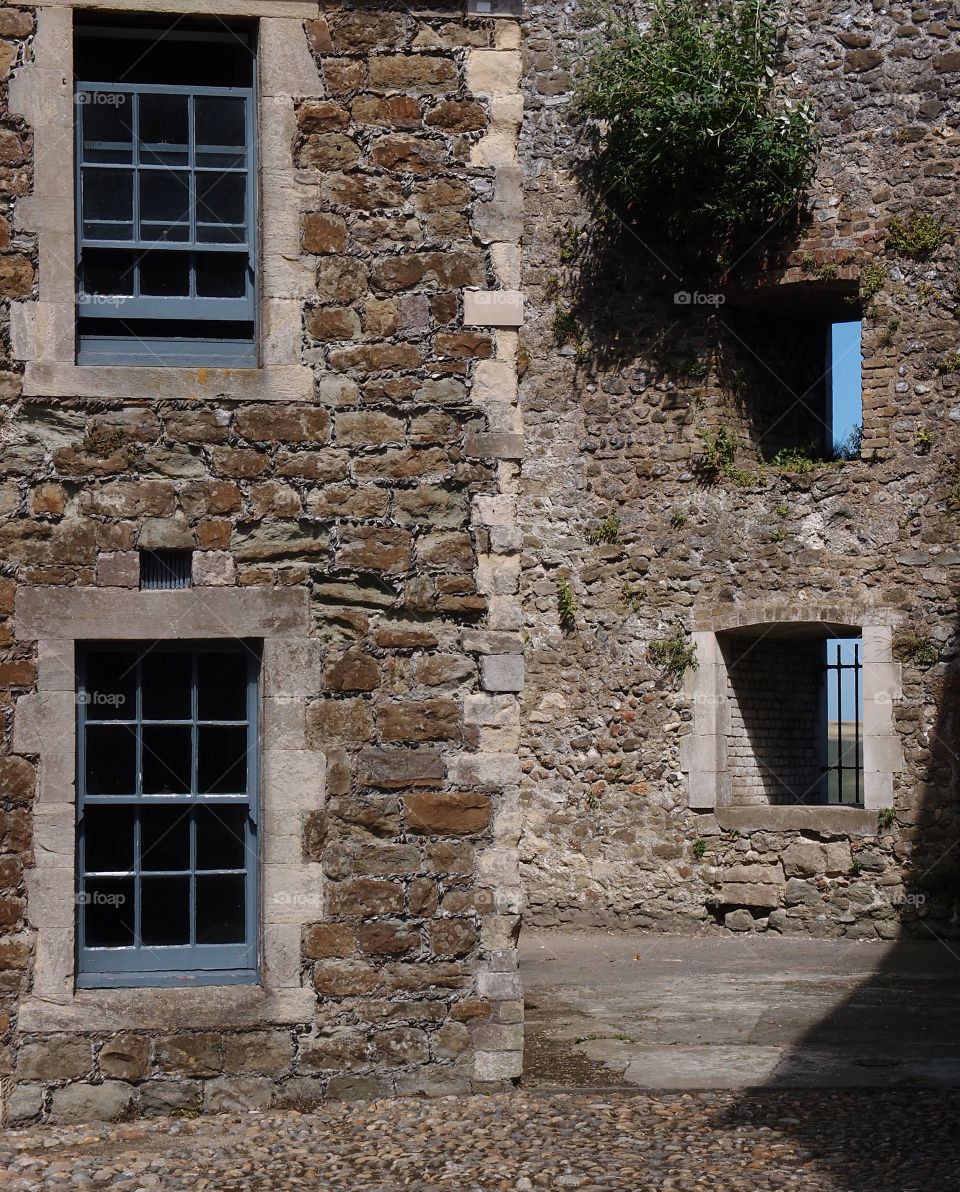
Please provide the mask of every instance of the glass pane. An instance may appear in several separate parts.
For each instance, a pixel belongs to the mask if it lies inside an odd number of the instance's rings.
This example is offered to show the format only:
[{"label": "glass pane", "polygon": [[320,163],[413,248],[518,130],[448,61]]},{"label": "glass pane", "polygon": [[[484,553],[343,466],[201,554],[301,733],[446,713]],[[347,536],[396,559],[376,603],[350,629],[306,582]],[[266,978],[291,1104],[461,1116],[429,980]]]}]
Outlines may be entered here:
[{"label": "glass pane", "polygon": [[139,103],[139,138],[141,143],[140,162],[158,162],[164,164],[188,164],[188,101],[186,96],[157,94],[142,94]]},{"label": "glass pane", "polygon": [[94,162],[132,162],[131,98],[128,94],[107,91],[101,92],[79,91],[77,95],[77,103],[81,111],[83,135],[83,161],[87,163]]},{"label": "glass pane", "polygon": [[221,253],[197,254],[196,263],[196,292],[199,297],[243,298],[246,294],[248,263],[246,255]]},{"label": "glass pane", "polygon": [[245,173],[220,173],[209,171],[200,171],[196,176],[197,201],[196,208],[197,220],[205,223],[242,224],[245,218],[245,197],[246,177]]},{"label": "glass pane", "polygon": [[247,230],[244,225],[234,226],[215,224],[205,224],[198,223],[196,230],[196,239],[198,243],[209,244],[247,244]]},{"label": "glass pane", "polygon": [[248,654],[235,652],[225,653],[205,652],[198,654],[198,718],[202,720],[245,720],[246,716]]},{"label": "glass pane", "polygon": [[142,665],[142,715],[144,719],[191,719],[192,657],[190,653],[158,650],[145,654]]},{"label": "glass pane", "polygon": [[86,166],[82,172],[82,212],[84,223],[110,221],[131,221],[133,216],[133,172],[125,169],[104,169]]},{"label": "glass pane", "polygon": [[134,795],[136,791],[136,746],[134,730],[129,726],[117,725],[113,726],[88,726],[86,730],[85,785],[86,793],[90,795]]},{"label": "glass pane", "polygon": [[190,877],[162,877],[158,878],[143,878],[141,882],[141,942],[143,946],[172,946],[190,944]]},{"label": "glass pane", "polygon": [[219,151],[197,148],[195,152],[195,164],[200,167],[244,170],[246,167],[246,156],[244,148]]},{"label": "glass pane", "polygon": [[84,810],[82,824],[84,843],[84,863],[87,872],[124,872],[134,869],[134,809],[130,807],[116,807],[90,806]]},{"label": "glass pane", "polygon": [[247,727],[203,727],[198,728],[198,794],[229,794],[246,793],[247,787],[246,761]]},{"label": "glass pane", "polygon": [[245,100],[241,98],[223,97],[199,97],[195,98],[195,137],[197,148],[210,147],[244,146],[246,138],[245,115]]},{"label": "glass pane", "polygon": [[84,942],[87,947],[131,947],[134,942],[134,878],[112,879],[86,879],[81,897],[83,901],[85,922]]},{"label": "glass pane", "polygon": [[190,870],[190,822],[191,812],[190,807],[179,805],[174,807],[144,807],[141,811],[141,871],[170,870]]},{"label": "glass pane", "polygon": [[140,238],[152,244],[169,242],[176,243],[187,243],[190,239],[190,228],[188,223],[161,223],[141,221],[140,230]]},{"label": "glass pane", "polygon": [[173,727],[149,725],[143,728],[142,790],[144,794],[180,794],[189,793],[191,788],[191,730],[189,726]]},{"label": "glass pane", "polygon": [[136,654],[131,651],[99,651],[90,653],[86,656],[85,689],[82,698],[84,702],[87,720],[136,720]]},{"label": "glass pane", "polygon": [[140,265],[140,291],[143,295],[188,297],[190,293],[190,256],[186,253],[160,252],[156,251],[146,254],[142,259]]},{"label": "glass pane", "polygon": [[197,855],[196,866],[197,870],[224,869],[241,869],[247,866],[246,828],[247,818],[247,807],[206,806],[197,808]]},{"label": "glass pane", "polygon": [[134,291],[133,283],[135,259],[129,251],[87,250],[83,253],[82,268],[82,283],[85,294],[110,296],[123,295],[132,295]]},{"label": "glass pane", "polygon": [[245,890],[246,880],[243,875],[230,876],[199,876],[196,880],[196,943],[239,943],[245,940]]},{"label": "glass pane", "polygon": [[187,172],[170,170],[146,170],[139,173],[140,199],[140,218],[144,221],[181,222],[189,219],[190,201],[190,176]]}]

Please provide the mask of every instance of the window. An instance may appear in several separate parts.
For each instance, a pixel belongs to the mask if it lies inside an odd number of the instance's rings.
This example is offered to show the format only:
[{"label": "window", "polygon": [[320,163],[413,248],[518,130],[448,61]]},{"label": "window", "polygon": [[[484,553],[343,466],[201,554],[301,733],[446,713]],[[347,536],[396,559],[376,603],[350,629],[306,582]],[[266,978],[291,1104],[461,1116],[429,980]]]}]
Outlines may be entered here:
[{"label": "window", "polygon": [[164,644],[88,646],[79,652],[78,747],[78,986],[174,984],[186,980],[225,983],[251,982],[257,979],[257,659],[248,646]]},{"label": "window", "polygon": [[829,329],[828,352],[829,405],[825,448],[830,459],[858,459],[860,455],[863,425],[861,321],[832,322]]},{"label": "window", "polygon": [[183,20],[118,29],[100,19],[86,18],[77,25],[75,46],[78,362],[82,364],[169,364],[246,367],[255,364],[256,276],[254,48],[251,34],[243,29],[189,24]]},{"label": "window", "polygon": [[779,632],[768,627],[762,634],[743,635],[732,633],[723,635],[721,647],[726,666],[730,710],[726,749],[733,805],[863,804],[862,673],[862,644],[859,637],[834,635],[812,626],[780,626]]}]

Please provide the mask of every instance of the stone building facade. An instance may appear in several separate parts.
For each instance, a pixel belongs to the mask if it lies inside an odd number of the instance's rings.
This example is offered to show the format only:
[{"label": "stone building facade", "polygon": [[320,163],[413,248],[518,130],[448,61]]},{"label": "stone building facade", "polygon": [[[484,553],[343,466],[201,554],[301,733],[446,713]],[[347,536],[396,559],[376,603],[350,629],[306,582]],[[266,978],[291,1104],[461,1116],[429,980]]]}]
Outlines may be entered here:
[{"label": "stone building facade", "polygon": [[[793,244],[750,258],[707,317],[631,232],[604,258],[574,167],[582,154],[567,114],[587,16],[560,4],[529,4],[521,16],[473,16],[442,2],[421,7],[269,0],[142,0],[18,2],[0,9],[0,651],[0,982],[6,1122],[312,1102],[318,1098],[504,1089],[521,1074],[522,998],[516,951],[523,902],[527,922],[686,931],[739,929],[890,938],[922,915],[941,932],[951,907],[917,882],[955,839],[957,768],[951,678],[956,662],[958,432],[957,253],[950,235],[922,262],[886,247],[892,220],[956,212],[958,23],[947,7],[791,5],[786,76],[818,102],[823,141],[809,224]],[[134,35],[148,42],[189,38],[245,46],[253,61],[245,221],[252,243],[255,360],[207,365],[185,326],[148,340],[153,359],[111,359],[139,345],[118,318],[104,347],[100,289],[78,306],[77,266],[117,209],[77,220],[76,164],[117,165],[117,139],[75,136],[79,95],[123,94],[124,79],[76,78],[80,40]],[[170,785],[148,786],[146,755],[128,792],[110,759],[111,710],[136,689],[132,739],[174,741],[183,724],[143,713],[174,687],[150,687],[154,655],[173,673],[189,657],[193,751],[178,799],[191,803],[190,874],[163,872],[196,927],[202,882],[237,878],[201,861],[201,821],[249,813],[243,866],[252,968],[120,971],[80,937],[126,861],[88,888],[76,872],[114,791],[130,798],[137,872],[136,923],[107,926],[142,940],[144,906],[173,930],[149,895],[142,841]],[[857,806],[826,807],[779,796],[768,775],[809,788],[816,652],[829,634],[863,640],[863,790]],[[860,459],[796,469],[754,465],[754,448],[791,446],[821,394],[824,324],[863,314],[863,448]],[[247,802],[200,779],[205,730],[247,733]],[[225,674],[243,657],[252,701],[225,726],[201,715],[205,650]],[[723,427],[737,443],[737,466],[707,474],[703,445]],[[110,650],[134,661],[104,694],[89,678]],[[675,678],[651,661],[650,645],[672,638],[682,651]],[[157,559],[187,582],[156,590],[147,580]],[[191,277],[210,266],[197,232]],[[203,94],[185,72],[179,90]]]}]

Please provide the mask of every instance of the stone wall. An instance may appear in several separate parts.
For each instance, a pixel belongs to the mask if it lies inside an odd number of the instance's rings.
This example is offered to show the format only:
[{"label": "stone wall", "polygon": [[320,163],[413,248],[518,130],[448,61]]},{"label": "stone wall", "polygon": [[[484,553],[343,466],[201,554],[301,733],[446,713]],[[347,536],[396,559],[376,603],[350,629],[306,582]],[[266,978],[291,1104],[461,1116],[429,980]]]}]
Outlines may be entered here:
[{"label": "stone wall", "polygon": [[[732,928],[871,938],[915,930],[949,931],[952,896],[930,889],[958,830],[956,699],[957,477],[959,425],[956,232],[924,261],[885,250],[890,223],[918,207],[955,227],[960,138],[958,22],[951,7],[806,3],[790,5],[783,74],[791,90],[815,100],[822,141],[808,224],[791,244],[759,243],[713,306],[676,305],[673,294],[698,288],[650,247],[643,228],[600,227],[572,172],[582,152],[568,118],[572,84],[589,19],[585,6],[529,5],[526,17],[525,113],[520,155],[527,171],[524,287],[529,301],[521,392],[527,444],[520,517],[524,535],[522,586],[529,634],[524,712],[522,868],[530,922],[693,931]],[[893,634],[893,656],[883,706],[897,730],[888,755],[901,748],[906,762],[876,770],[889,812],[713,805],[700,809],[685,758],[696,717],[714,714],[694,701],[695,683],[677,683],[650,661],[650,642],[736,624],[738,611],[759,603],[774,608],[770,619],[880,624]],[[861,460],[798,471],[758,466],[754,451],[783,445],[764,434],[772,401],[803,394],[803,353],[824,359],[817,323],[863,311],[864,446]],[[734,432],[742,474],[711,480],[700,468],[704,430],[722,425]],[[557,584],[568,581],[576,608],[573,627],[560,624]],[[881,267],[879,293],[856,297],[869,266]]]},{"label": "stone wall", "polygon": [[[260,17],[265,367],[254,371],[80,369],[61,357],[72,327],[72,277],[59,236],[72,243],[55,177],[69,178],[69,6],[0,10],[0,444],[0,926],[1,1070],[8,1121],[308,1102],[320,1097],[500,1089],[519,1075],[523,1011],[515,956],[521,898],[517,871],[519,690],[523,687],[515,510],[521,424],[516,403],[519,197],[515,181],[520,37],[515,23],[464,19],[455,6],[413,15],[406,8],[217,1],[211,12]],[[230,636],[241,623],[265,640],[263,749],[266,762],[264,990],[73,990],[71,888],[73,833],[72,715],[72,642],[93,636]],[[138,549],[193,550],[193,610],[156,622],[156,605],[137,592]],[[243,622],[238,599],[297,596],[295,619]]]}]

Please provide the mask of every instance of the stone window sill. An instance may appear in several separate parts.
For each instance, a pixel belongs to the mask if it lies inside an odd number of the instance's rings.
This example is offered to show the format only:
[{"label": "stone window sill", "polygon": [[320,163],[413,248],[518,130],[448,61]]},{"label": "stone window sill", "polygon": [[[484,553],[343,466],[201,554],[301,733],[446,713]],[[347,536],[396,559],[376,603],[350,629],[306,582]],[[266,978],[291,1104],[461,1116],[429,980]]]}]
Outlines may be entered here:
[{"label": "stone window sill", "polygon": [[309,988],[264,989],[261,985],[207,985],[193,988],[167,988],[145,987],[110,989],[81,989],[60,999],[29,996],[21,1005],[18,1020],[22,1032],[97,1031],[124,1029],[153,1030],[182,1030],[188,1023],[191,1029],[238,1029],[273,1024],[309,1023],[316,1013],[316,994]]},{"label": "stone window sill", "polygon": [[131,391],[146,399],[208,400],[221,398],[262,401],[313,401],[314,379],[311,368],[298,364],[265,364],[257,368],[150,367],[91,365],[51,362],[30,362],[26,366],[23,392],[25,397],[72,397],[106,399],[129,398]]},{"label": "stone window sill", "polygon": [[786,806],[717,807],[714,811],[719,826],[725,830],[735,829],[741,832],[763,831],[778,832],[792,830],[810,831],[842,835],[876,836],[878,824],[878,811],[848,806],[792,805]]}]

